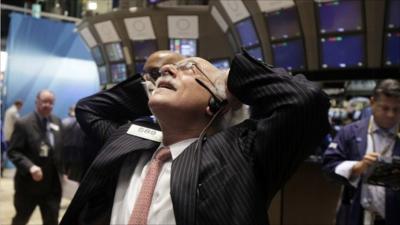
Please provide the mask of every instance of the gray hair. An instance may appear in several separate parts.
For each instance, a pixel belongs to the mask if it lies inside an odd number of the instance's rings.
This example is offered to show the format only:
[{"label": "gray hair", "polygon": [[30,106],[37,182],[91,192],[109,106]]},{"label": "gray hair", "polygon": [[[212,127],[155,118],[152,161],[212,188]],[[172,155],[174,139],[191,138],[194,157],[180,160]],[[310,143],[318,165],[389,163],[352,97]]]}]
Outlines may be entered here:
[{"label": "gray hair", "polygon": [[[218,130],[222,130],[233,126],[238,124],[242,122],[250,117],[249,106],[244,104],[241,104],[239,108],[234,108],[230,107],[228,111],[223,114],[223,115],[216,119],[214,126]],[[217,79],[214,84],[216,89],[212,88],[216,96],[221,99],[227,99],[226,92],[226,79]],[[220,74],[222,78],[227,75],[229,71],[222,70],[219,70]]]}]

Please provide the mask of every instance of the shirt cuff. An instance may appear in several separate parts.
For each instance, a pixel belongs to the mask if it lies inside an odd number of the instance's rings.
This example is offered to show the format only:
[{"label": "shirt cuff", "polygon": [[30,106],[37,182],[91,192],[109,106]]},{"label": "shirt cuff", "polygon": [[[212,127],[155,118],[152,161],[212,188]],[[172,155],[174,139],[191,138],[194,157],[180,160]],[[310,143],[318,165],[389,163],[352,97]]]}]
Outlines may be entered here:
[{"label": "shirt cuff", "polygon": [[357,161],[345,161],[341,163],[335,168],[335,173],[347,179],[352,186],[357,187],[357,185],[360,179],[360,176],[356,176],[352,175],[352,169],[355,164],[359,162]]}]

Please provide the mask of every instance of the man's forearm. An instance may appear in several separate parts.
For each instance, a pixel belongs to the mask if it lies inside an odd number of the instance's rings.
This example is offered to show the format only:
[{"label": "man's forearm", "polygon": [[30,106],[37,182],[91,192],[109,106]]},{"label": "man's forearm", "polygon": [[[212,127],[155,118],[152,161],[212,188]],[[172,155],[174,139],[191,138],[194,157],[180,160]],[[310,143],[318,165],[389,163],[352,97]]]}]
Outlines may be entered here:
[{"label": "man's forearm", "polygon": [[78,102],[76,109],[76,116],[79,123],[85,132],[86,134],[99,140],[103,140],[117,128],[128,121],[144,116],[151,115],[147,105],[148,99],[141,83],[140,77],[132,77],[127,80],[106,91],[101,92],[83,99]]}]

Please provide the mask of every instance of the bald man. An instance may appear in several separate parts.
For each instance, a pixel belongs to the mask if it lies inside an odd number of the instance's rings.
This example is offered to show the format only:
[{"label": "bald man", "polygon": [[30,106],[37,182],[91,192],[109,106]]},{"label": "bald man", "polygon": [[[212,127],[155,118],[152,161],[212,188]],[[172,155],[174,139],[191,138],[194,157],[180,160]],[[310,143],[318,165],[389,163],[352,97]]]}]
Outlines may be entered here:
[{"label": "bald man", "polygon": [[[148,95],[154,90],[155,86],[155,81],[160,75],[159,71],[162,66],[168,64],[173,64],[185,58],[178,53],[166,50],[161,50],[153,53],[149,56],[144,66],[144,69],[142,75],[144,80],[143,85]],[[82,153],[84,158],[83,169],[83,175],[87,170],[101,149],[103,144],[103,140],[96,140],[96,135],[92,133],[86,133],[87,137],[85,146],[87,150]],[[135,118],[135,120],[140,121],[154,121],[154,118],[151,116],[143,116],[145,117]]]},{"label": "bald man", "polygon": [[[268,224],[267,209],[275,194],[295,171],[301,162],[316,148],[329,129],[327,114],[329,103],[327,96],[303,76],[291,76],[283,70],[266,66],[246,53],[235,56],[228,77],[203,58],[187,58],[176,63],[163,66],[160,70],[161,75],[156,82],[156,87],[148,99],[143,89],[140,77],[134,76],[111,89],[80,100],[77,106],[76,115],[85,131],[96,135],[104,144],[103,149],[91,166],[63,218],[60,225],[81,224],[177,224],[181,225],[236,224]],[[251,118],[233,126],[221,126],[227,112],[236,108],[235,100],[252,107]],[[127,122],[133,119],[153,114],[157,117],[159,125]]]},{"label": "bald man", "polygon": [[35,111],[22,118],[16,122],[14,132],[11,137],[8,155],[10,159],[18,169],[14,178],[15,187],[14,204],[16,214],[12,220],[12,224],[26,224],[37,205],[39,206],[44,225],[54,225],[58,224],[58,216],[61,198],[61,187],[59,179],[59,172],[61,171],[60,154],[63,145],[61,120],[52,113],[55,100],[55,95],[49,90],[42,90],[37,93],[35,104]]}]

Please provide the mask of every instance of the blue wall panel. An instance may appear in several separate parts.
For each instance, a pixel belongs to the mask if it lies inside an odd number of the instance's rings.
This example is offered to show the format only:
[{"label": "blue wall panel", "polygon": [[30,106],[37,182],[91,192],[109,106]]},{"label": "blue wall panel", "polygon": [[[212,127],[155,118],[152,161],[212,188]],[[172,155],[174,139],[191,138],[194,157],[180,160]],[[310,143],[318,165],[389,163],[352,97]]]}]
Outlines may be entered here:
[{"label": "blue wall panel", "polygon": [[65,117],[68,111],[68,107],[74,104],[81,98],[99,91],[99,82],[97,69],[88,49],[84,44],[79,35],[75,30],[75,24],[43,19],[39,19],[26,15],[16,13],[12,13],[11,18],[9,34],[7,44],[8,59],[7,68],[5,76],[5,87],[6,85],[4,107],[6,108],[12,104],[16,99],[22,99],[25,103],[20,114],[25,115],[35,109],[35,98],[38,91],[42,89],[50,89],[55,93],[56,97],[55,107],[53,112],[60,117]]}]

